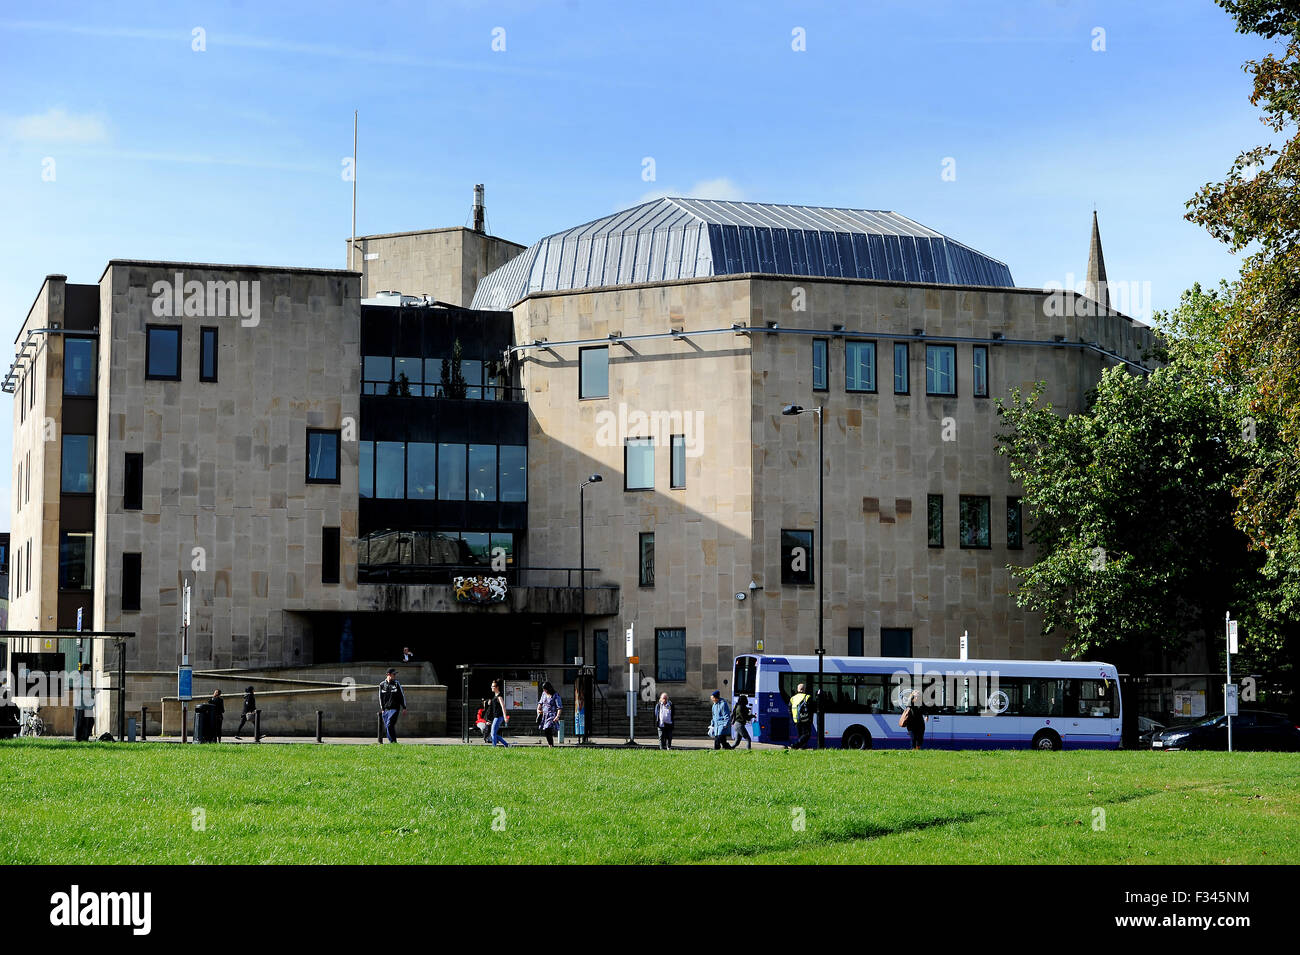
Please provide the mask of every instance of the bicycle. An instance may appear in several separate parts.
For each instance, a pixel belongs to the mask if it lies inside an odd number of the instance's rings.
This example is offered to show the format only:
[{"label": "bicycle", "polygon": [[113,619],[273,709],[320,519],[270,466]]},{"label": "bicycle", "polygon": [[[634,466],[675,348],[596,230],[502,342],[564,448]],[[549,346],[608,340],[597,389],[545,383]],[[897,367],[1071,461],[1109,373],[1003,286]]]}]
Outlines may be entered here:
[{"label": "bicycle", "polygon": [[45,728],[43,720],[38,716],[38,706],[29,710],[24,710],[20,718],[19,737],[38,737],[44,734]]}]

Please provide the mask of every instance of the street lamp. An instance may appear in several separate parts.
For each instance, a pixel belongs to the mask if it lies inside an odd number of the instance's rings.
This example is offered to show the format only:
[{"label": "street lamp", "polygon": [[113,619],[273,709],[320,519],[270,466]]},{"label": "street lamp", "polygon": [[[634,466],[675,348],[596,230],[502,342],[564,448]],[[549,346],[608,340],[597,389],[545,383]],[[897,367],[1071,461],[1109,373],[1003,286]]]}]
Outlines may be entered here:
[{"label": "street lamp", "polygon": [[[593,473],[580,487],[580,657],[584,661],[577,677],[581,690],[584,715],[580,743],[589,744],[590,738],[588,713],[592,689],[586,651],[585,607],[586,603],[585,550],[585,489],[588,485],[603,482],[603,477],[598,473]],[[575,713],[577,708],[575,699]]]},{"label": "street lamp", "polygon": [[795,416],[806,413],[817,414],[818,424],[818,519],[817,525],[818,553],[816,572],[818,588],[818,625],[817,642],[818,672],[815,695],[817,715],[817,748],[822,749],[825,745],[824,711],[822,691],[824,672],[824,583],[826,572],[824,557],[824,462],[823,453],[824,431],[824,406],[808,409],[791,403],[782,409],[783,416]]}]

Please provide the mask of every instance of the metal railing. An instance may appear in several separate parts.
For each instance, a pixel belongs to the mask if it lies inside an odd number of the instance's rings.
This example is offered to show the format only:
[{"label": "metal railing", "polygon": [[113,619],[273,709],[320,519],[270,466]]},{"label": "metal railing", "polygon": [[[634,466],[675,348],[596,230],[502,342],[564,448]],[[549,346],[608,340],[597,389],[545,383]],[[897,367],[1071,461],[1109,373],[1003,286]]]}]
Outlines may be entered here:
[{"label": "metal railing", "polygon": [[[506,576],[509,587],[560,588],[579,588],[582,570],[576,567],[541,567],[509,566],[503,571],[494,571],[489,564],[470,564],[358,563],[358,582],[400,582],[434,584],[451,584],[455,576]],[[587,575],[599,572],[600,568],[586,567],[585,571]],[[590,583],[589,575],[587,589],[601,589]]]}]

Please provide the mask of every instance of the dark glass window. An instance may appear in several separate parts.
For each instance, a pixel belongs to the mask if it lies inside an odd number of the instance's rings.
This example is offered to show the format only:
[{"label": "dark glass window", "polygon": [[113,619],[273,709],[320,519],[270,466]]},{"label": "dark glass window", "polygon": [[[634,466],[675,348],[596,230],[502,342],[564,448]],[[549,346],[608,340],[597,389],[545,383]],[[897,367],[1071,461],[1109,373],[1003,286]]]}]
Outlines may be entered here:
[{"label": "dark glass window", "polygon": [[627,438],[625,449],[625,490],[645,490],[654,488],[654,446],[652,438]]},{"label": "dark glass window", "polygon": [[501,549],[507,568],[514,565],[514,541],[513,534],[508,532],[493,532],[490,536],[490,544],[493,561],[497,559],[497,550]]},{"label": "dark glass window", "polygon": [[988,347],[983,345],[974,345],[973,350],[973,393],[975,397],[988,397],[989,393],[988,376]]},{"label": "dark glass window", "polygon": [[423,359],[419,357],[398,357],[393,359],[392,383],[387,393],[407,397],[418,397],[424,394],[423,387],[423,376],[422,371],[424,363]]},{"label": "dark glass window", "polygon": [[62,493],[83,494],[93,493],[95,477],[95,439],[93,435],[73,435],[65,434],[62,440],[61,489]]},{"label": "dark glass window", "polygon": [[359,498],[374,498],[374,441],[359,441]]},{"label": "dark glass window", "polygon": [[393,377],[393,359],[389,356],[364,356],[363,361],[363,372],[362,393],[370,395],[378,394],[384,395],[389,393],[389,386]]},{"label": "dark glass window", "polygon": [[580,382],[579,397],[584,399],[605,397],[609,396],[609,346],[599,346],[579,349],[580,366],[579,371]]},{"label": "dark glass window", "polygon": [[435,443],[409,442],[406,447],[406,498],[411,499],[422,499],[431,500],[436,499],[436,447]]},{"label": "dark glass window", "polygon": [[91,339],[67,338],[65,342],[63,378],[64,396],[93,396],[96,392],[95,341]]},{"label": "dark glass window", "polygon": [[93,532],[61,532],[60,537],[59,578],[59,586],[61,590],[92,590],[93,546]]},{"label": "dark glass window", "polygon": [[405,444],[401,442],[377,441],[375,445],[375,466],[374,497],[381,499],[399,499],[404,498]]},{"label": "dark glass window", "polygon": [[686,630],[681,628],[655,628],[656,652],[656,681],[661,682],[684,682],[686,678]]},{"label": "dark glass window", "polygon": [[812,356],[813,390],[818,391],[828,390],[828,339],[814,339],[812,343]]},{"label": "dark glass window", "polygon": [[127,552],[122,554],[121,610],[126,611],[137,611],[141,609],[141,564],[142,554]]},{"label": "dark glass window", "polygon": [[808,530],[794,530],[782,529],[781,534],[781,578],[783,584],[809,584],[814,583],[813,532]]},{"label": "dark glass window", "polygon": [[466,445],[458,443],[440,443],[438,447],[438,499],[443,500],[466,500]]},{"label": "dark glass window", "polygon": [[895,342],[894,347],[894,394],[908,394],[910,390],[909,375],[909,344],[905,342]]},{"label": "dark glass window", "polygon": [[474,501],[497,501],[497,480],[498,474],[496,445],[469,444],[468,449],[468,499]]},{"label": "dark glass window", "polygon": [[954,396],[956,392],[955,345],[926,345],[926,385],[927,395],[936,396]]},{"label": "dark glass window", "polygon": [[498,486],[499,499],[504,502],[522,502],[527,500],[527,446],[504,445],[499,447],[498,462],[499,473]]},{"label": "dark glass window", "polygon": [[911,657],[913,653],[913,632],[911,628],[881,628],[881,655],[888,657]]},{"label": "dark glass window", "polygon": [[991,547],[990,534],[990,498],[985,496],[970,496],[962,495],[959,500],[959,539],[960,547],[967,548],[985,549]]},{"label": "dark glass window", "polygon": [[850,392],[876,392],[876,342],[848,341],[845,346],[846,351],[845,366],[845,389]]},{"label": "dark glass window", "polygon": [[214,327],[202,327],[200,334],[200,380],[206,382],[216,382],[218,378],[218,329]]},{"label": "dark glass window", "polygon": [[181,332],[178,326],[162,326],[148,325],[147,329],[146,352],[146,379],[180,380],[180,352]]},{"label": "dark glass window", "polygon": [[338,484],[340,479],[340,432],[336,430],[307,429],[307,456],[306,479],[307,483],[319,483]]},{"label": "dark glass window", "polygon": [[639,585],[645,587],[653,587],[655,583],[655,577],[654,544],[655,536],[653,532],[639,534]]},{"label": "dark glass window", "polygon": [[598,683],[607,684],[609,680],[609,648],[608,629],[597,629],[593,631],[595,647],[595,678]]},{"label": "dark glass window", "polygon": [[852,656],[864,656],[864,628],[852,627],[848,629],[848,646],[847,655]]},{"label": "dark glass window", "polygon": [[1007,497],[1007,545],[1009,549],[1023,549],[1023,536],[1022,532],[1023,520],[1022,500],[1018,497]]},{"label": "dark glass window", "polygon": [[322,527],[322,550],[321,583],[340,583],[341,541],[339,527]]},{"label": "dark glass window", "polygon": [[143,453],[125,453],[123,497],[123,510],[142,510],[143,480]]},{"label": "dark glass window", "polygon": [[927,498],[927,521],[928,547],[944,547],[943,518],[943,496],[931,494]]},{"label": "dark glass window", "polygon": [[462,360],[461,367],[462,374],[466,381],[466,398],[478,400],[483,397],[482,390],[483,368],[484,363],[480,360]]},{"label": "dark glass window", "polygon": [[670,487],[675,488],[684,488],[686,484],[686,450],[685,435],[671,435],[671,464]]}]

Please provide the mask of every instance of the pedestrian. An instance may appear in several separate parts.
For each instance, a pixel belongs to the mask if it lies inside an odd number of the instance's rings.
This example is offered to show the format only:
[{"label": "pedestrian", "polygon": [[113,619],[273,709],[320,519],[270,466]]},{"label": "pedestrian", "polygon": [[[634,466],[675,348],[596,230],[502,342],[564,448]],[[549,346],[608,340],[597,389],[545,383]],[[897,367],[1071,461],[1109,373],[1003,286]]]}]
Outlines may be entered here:
[{"label": "pedestrian", "polygon": [[673,717],[673,705],[667,692],[662,692],[658,702],[655,707],[655,716],[659,741],[659,748],[665,750],[671,750],[674,726]]},{"label": "pedestrian", "polygon": [[409,647],[404,647],[402,653],[402,659],[404,663],[411,663],[414,659],[414,655],[412,651]]},{"label": "pedestrian", "polygon": [[733,738],[732,748],[738,748],[739,743],[742,738],[747,742],[747,749],[752,749],[752,739],[748,727],[753,717],[746,694],[740,694],[731,717]]},{"label": "pedestrian", "polygon": [[899,727],[907,729],[911,739],[911,748],[918,751],[922,748],[926,722],[929,718],[922,712],[920,691],[913,691],[909,699],[908,705],[900,718]]},{"label": "pedestrian", "polygon": [[[245,688],[241,713],[240,723],[235,735],[235,739],[242,739],[241,734],[247,722],[254,722],[255,730],[258,726],[254,720],[254,715],[257,709],[255,698],[254,687],[250,685]],[[260,740],[265,734],[258,734],[255,739]]]},{"label": "pedestrian", "polygon": [[406,710],[407,706],[401,684],[396,678],[397,670],[391,667],[387,670],[385,680],[381,682],[378,688],[384,727],[389,743],[397,743],[396,726],[400,713]]},{"label": "pedestrian", "polygon": [[716,690],[711,693],[712,708],[709,735],[714,739],[714,750],[735,748],[726,740],[729,734],[732,714],[729,706],[721,697],[720,692]]},{"label": "pedestrian", "polygon": [[492,692],[488,702],[488,709],[485,716],[490,725],[490,737],[489,741],[493,746],[500,745],[508,748],[510,744],[505,740],[502,734],[503,729],[508,725],[508,716],[506,712],[503,683],[499,680],[493,680],[491,686]]},{"label": "pedestrian", "polygon": [[482,736],[485,743],[490,743],[490,722],[487,721],[486,714],[489,709],[489,699],[483,698],[476,714],[476,726]]},{"label": "pedestrian", "polygon": [[813,723],[812,715],[813,709],[812,697],[806,693],[806,684],[800,683],[797,687],[797,692],[790,700],[790,706],[791,718],[796,728],[797,741],[792,748],[797,749],[807,748],[811,738]]},{"label": "pedestrian", "polygon": [[222,724],[224,717],[224,701],[220,689],[214,689],[212,696],[209,702],[211,704],[213,738],[218,742],[220,742],[222,730]]},{"label": "pedestrian", "polygon": [[562,702],[550,681],[542,683],[541,692],[537,708],[538,725],[545,737],[548,745],[553,747],[556,728],[562,717]]}]

